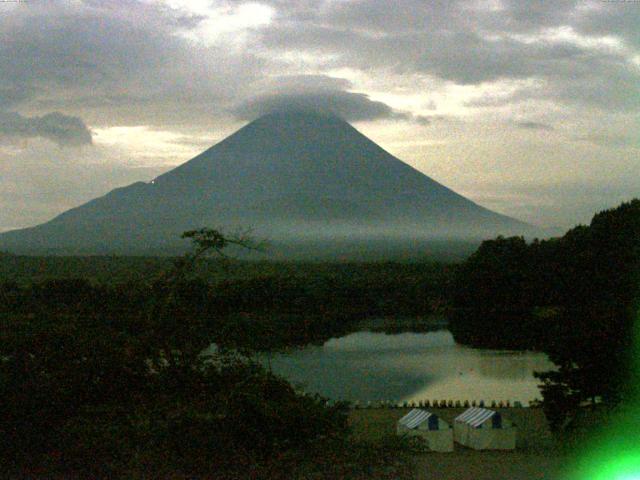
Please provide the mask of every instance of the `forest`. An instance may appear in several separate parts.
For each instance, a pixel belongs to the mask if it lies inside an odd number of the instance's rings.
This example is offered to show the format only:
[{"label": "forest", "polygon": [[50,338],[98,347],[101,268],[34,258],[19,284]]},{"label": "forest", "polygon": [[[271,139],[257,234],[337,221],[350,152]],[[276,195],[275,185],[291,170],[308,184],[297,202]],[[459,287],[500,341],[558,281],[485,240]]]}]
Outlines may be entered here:
[{"label": "forest", "polygon": [[640,200],[634,200],[595,215],[589,225],[575,227],[559,238],[528,243],[522,237],[498,238],[486,241],[455,272],[450,293],[449,326],[457,342],[479,347],[510,349],[526,349],[544,351],[557,366],[557,371],[538,373],[542,382],[543,406],[553,427],[559,428],[566,425],[578,408],[586,403],[613,406],[633,398],[634,386],[638,384],[638,370],[634,367],[633,346],[638,327],[636,323],[640,297]]},{"label": "forest", "polygon": [[[427,317],[443,314],[453,265],[427,262],[413,263],[337,263],[333,264],[293,263],[257,263],[209,258],[198,262],[175,288],[174,300],[179,306],[173,314],[186,324],[196,320],[207,325],[213,342],[222,344],[233,341],[236,347],[246,346],[258,350],[282,349],[324,340],[360,327],[361,319],[392,317]],[[71,309],[73,315],[108,317],[120,316],[135,319],[144,315],[159,297],[166,293],[166,274],[176,259],[118,258],[111,263],[100,257],[41,257],[6,257],[0,263],[6,275],[0,283],[0,307],[5,314],[25,314],[29,312]],[[87,277],[75,276],[79,272],[87,272]]]},{"label": "forest", "polygon": [[[441,277],[449,274],[443,265],[291,266],[284,273],[243,264],[219,266],[216,261],[197,258],[203,251],[227,248],[227,239],[217,232],[205,229],[191,233],[195,253],[153,263],[148,278],[135,278],[135,274],[101,281],[66,274],[34,277],[31,271],[0,283],[0,393],[4,407],[0,412],[0,461],[3,471],[16,478],[191,478],[195,477],[220,478],[373,478],[381,471],[400,479],[408,475],[411,444],[391,436],[373,444],[353,439],[347,419],[348,405],[300,392],[256,361],[256,352],[289,349],[326,339],[354,328],[362,316],[397,313],[428,315],[441,307]],[[40,259],[18,258],[6,255],[4,260],[15,270],[16,262],[39,263]],[[209,268],[219,272],[215,275],[202,275]],[[59,266],[65,262],[43,259]]]},{"label": "forest", "polygon": [[399,479],[411,474],[409,458],[415,446],[391,437],[374,444],[353,439],[347,419],[348,405],[305,394],[273,374],[255,359],[260,351],[281,351],[323,341],[362,328],[361,319],[392,317],[431,318],[445,316],[457,342],[479,348],[528,349],[546,352],[558,369],[539,373],[545,414],[554,430],[570,428],[575,413],[586,406],[614,406],[630,401],[639,378],[632,356],[634,322],[640,296],[640,200],[636,200],[596,214],[589,226],[578,226],[559,238],[528,242],[520,237],[488,239],[464,262],[457,264],[426,262],[322,263],[247,262],[205,255],[226,250],[235,241],[211,229],[188,232],[194,251],[178,258],[26,257],[3,254],[0,258],[0,392],[4,407],[0,412],[0,460],[3,470],[18,478],[126,478],[207,476],[211,478],[371,478],[383,472]]}]

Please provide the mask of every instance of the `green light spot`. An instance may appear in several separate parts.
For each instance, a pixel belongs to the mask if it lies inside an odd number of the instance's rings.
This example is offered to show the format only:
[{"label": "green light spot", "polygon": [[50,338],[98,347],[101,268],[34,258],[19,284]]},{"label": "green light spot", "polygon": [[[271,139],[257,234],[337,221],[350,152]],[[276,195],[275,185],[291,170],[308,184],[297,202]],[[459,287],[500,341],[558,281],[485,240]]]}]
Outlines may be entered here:
[{"label": "green light spot", "polygon": [[[640,383],[636,380],[632,385],[632,397],[617,413],[614,418],[608,418],[602,426],[601,430],[595,434],[578,456],[577,461],[572,465],[571,472],[566,478],[572,480],[640,480]],[[635,339],[633,353],[631,360],[634,364],[635,374],[632,378],[637,379],[640,375],[640,313],[635,321]]]},{"label": "green light spot", "polygon": [[585,465],[586,471],[573,478],[584,480],[640,480],[640,450],[634,454],[627,456],[620,457],[620,455],[610,454],[606,454],[602,452]]}]

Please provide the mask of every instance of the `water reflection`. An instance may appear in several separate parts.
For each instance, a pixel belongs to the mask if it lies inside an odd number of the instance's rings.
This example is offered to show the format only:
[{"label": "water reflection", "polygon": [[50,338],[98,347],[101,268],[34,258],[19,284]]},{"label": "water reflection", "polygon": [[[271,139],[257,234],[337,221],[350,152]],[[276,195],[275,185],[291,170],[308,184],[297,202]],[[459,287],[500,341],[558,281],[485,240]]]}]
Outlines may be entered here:
[{"label": "water reflection", "polygon": [[464,400],[507,400],[525,403],[540,396],[533,372],[549,370],[553,367],[543,353],[478,350],[456,345],[449,331],[389,335],[382,333],[360,332],[326,342],[323,346],[312,346],[284,355],[273,356],[272,369],[310,392],[317,392],[330,398],[365,401],[388,400],[402,401],[443,399]]}]

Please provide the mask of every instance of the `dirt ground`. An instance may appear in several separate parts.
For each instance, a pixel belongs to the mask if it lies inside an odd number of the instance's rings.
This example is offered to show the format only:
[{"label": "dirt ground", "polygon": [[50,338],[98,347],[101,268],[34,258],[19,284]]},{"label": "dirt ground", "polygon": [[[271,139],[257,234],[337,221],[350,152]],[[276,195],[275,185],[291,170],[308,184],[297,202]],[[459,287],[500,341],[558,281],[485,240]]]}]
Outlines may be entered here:
[{"label": "dirt ground", "polygon": [[[561,469],[565,460],[556,445],[553,437],[549,430],[543,412],[539,409],[531,408],[498,409],[506,417],[512,420],[518,427],[517,450],[508,452],[490,451],[477,451],[455,444],[455,451],[451,453],[428,452],[416,455],[416,479],[425,480],[447,480],[562,480]],[[407,413],[410,409],[364,409],[351,412],[351,419],[355,434],[364,439],[374,440],[382,435],[395,433],[396,421]],[[457,408],[429,409],[451,424],[455,417],[465,410]]]}]

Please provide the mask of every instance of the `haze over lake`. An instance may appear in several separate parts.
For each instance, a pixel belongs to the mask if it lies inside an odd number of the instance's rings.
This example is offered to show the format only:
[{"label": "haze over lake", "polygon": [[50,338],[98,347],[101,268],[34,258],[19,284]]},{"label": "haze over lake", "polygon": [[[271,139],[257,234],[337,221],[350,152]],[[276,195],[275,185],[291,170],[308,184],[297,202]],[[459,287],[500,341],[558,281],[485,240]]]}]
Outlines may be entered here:
[{"label": "haze over lake", "polygon": [[539,398],[538,381],[533,375],[533,371],[547,371],[554,367],[544,353],[489,350],[478,350],[456,344],[450,331],[442,330],[436,332],[391,334],[367,332],[357,332],[344,337],[331,339],[321,346],[310,346],[290,353],[271,356],[271,366],[274,372],[283,376],[309,393],[318,393],[329,398],[363,402],[382,400],[404,401],[435,400],[452,400],[519,401],[527,405],[533,398]]}]

